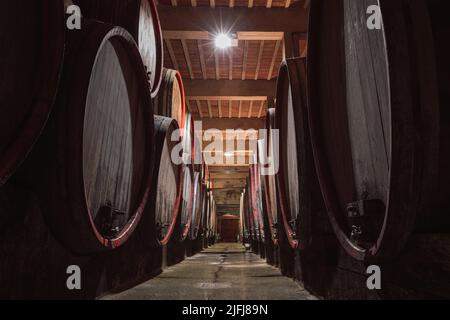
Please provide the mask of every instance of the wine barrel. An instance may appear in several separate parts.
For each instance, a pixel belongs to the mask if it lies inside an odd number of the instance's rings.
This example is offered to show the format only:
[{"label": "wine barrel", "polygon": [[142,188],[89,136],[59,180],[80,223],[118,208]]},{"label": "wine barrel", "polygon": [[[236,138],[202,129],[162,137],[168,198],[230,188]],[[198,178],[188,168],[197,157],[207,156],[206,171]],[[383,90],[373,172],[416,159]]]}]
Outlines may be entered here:
[{"label": "wine barrel", "polygon": [[249,243],[252,237],[252,233],[250,220],[249,217],[248,198],[247,193],[248,195],[248,189],[247,184],[243,191],[242,198],[242,214],[241,212],[243,223],[243,237],[245,241]]},{"label": "wine barrel", "polygon": [[278,158],[275,160],[275,156],[279,157],[275,152],[274,140],[277,136],[274,131],[271,130],[275,128],[275,120],[276,114],[275,108],[272,108],[267,111],[266,118],[267,141],[266,146],[266,152],[268,156],[272,159],[273,163],[273,172],[269,172],[263,177],[264,181],[264,191],[265,189],[264,199],[266,207],[270,233],[273,244],[276,246],[278,245],[278,236],[277,232],[278,224],[278,205],[276,183],[276,174],[277,166]]},{"label": "wine barrel", "polygon": [[323,203],[315,172],[309,131],[306,101],[306,60],[302,58],[295,58],[284,61],[280,68],[277,86],[277,96],[276,127],[279,131],[280,148],[279,153],[279,171],[277,177],[277,185],[279,204],[281,212],[282,221],[287,239],[292,248],[306,249],[311,241],[311,217],[318,204]]},{"label": "wine barrel", "polygon": [[189,164],[193,165],[195,162],[195,144],[194,121],[191,113],[186,113],[185,115],[184,122],[181,133],[182,133],[183,151],[183,161],[185,164]]},{"label": "wine barrel", "polygon": [[248,206],[248,211],[250,228],[251,238],[253,242],[259,244],[260,240],[260,233],[259,214],[256,201],[255,182],[253,176],[254,166],[249,167],[248,190],[247,196]]},{"label": "wine barrel", "polygon": [[181,230],[180,234],[181,234],[180,240],[183,241],[188,237],[190,229],[192,224],[193,204],[194,200],[195,180],[195,174],[194,170],[193,165],[188,165],[184,164],[183,167],[183,190],[182,194],[181,217],[181,224],[180,226]]},{"label": "wine barrel", "polygon": [[207,244],[208,246],[209,244],[211,226],[212,206],[211,200],[212,202],[211,191],[207,191],[207,202],[206,206],[205,225],[204,232]]},{"label": "wine barrel", "polygon": [[184,241],[188,236],[192,221],[192,214],[194,198],[194,193],[195,183],[194,185],[195,173],[194,162],[195,158],[194,151],[195,147],[194,142],[194,122],[191,114],[187,113],[184,120],[183,128],[181,132],[182,136],[182,143],[183,151],[182,149],[183,177],[183,185],[181,217],[181,241]]},{"label": "wine barrel", "polygon": [[152,195],[151,202],[155,204],[154,215],[155,223],[158,244],[162,246],[167,245],[171,238],[175,229],[181,205],[182,183],[181,174],[182,166],[174,163],[171,158],[172,151],[178,142],[172,140],[172,135],[175,130],[178,130],[178,124],[174,119],[158,116],[154,116],[155,132],[155,166],[154,177],[152,183]]},{"label": "wine barrel", "polygon": [[254,219],[256,220],[257,230],[258,236],[260,243],[265,243],[267,239],[266,237],[267,229],[266,217],[267,213],[266,208],[264,202],[263,196],[265,192],[261,173],[261,162],[257,159],[262,159],[262,157],[258,158],[257,154],[262,153],[261,147],[264,146],[259,139],[257,147],[257,150],[254,157],[254,164],[251,166],[250,177],[252,188],[251,187],[252,193],[251,197],[252,199],[252,205],[254,213]]},{"label": "wine barrel", "polygon": [[198,236],[201,224],[202,217],[203,213],[204,189],[201,178],[200,172],[194,172],[194,190],[193,199],[192,218],[191,229],[190,227],[189,238],[192,240],[196,240]]},{"label": "wine barrel", "polygon": [[2,114],[0,118],[0,186],[5,183],[27,156],[43,129],[53,106],[58,86],[63,61],[65,34],[64,4],[62,0],[36,1],[29,0],[3,3],[0,17],[3,26],[0,32],[0,38],[4,45],[0,53],[0,104],[2,108]]},{"label": "wine barrel", "polygon": [[161,26],[156,6],[154,0],[74,0],[74,3],[80,6],[81,11],[84,17],[110,23],[124,28],[131,34],[138,45],[141,56],[147,71],[150,84],[151,96],[155,97],[158,93],[162,78],[163,58],[163,47]]},{"label": "wine barrel", "polygon": [[183,83],[181,75],[178,71],[164,68],[163,73],[162,80],[158,95],[155,97],[154,104],[154,113],[160,115],[173,118],[178,122],[180,126],[184,126],[185,108],[185,99]]},{"label": "wine barrel", "polygon": [[211,205],[210,222],[210,227],[209,240],[211,245],[215,243],[216,242],[217,232],[217,208],[215,200],[212,192],[210,192]]},{"label": "wine barrel", "polygon": [[261,233],[262,228],[260,216],[259,205],[257,195],[258,192],[257,187],[257,183],[255,177],[257,175],[256,170],[256,166],[252,165],[249,169],[249,192],[248,196],[249,206],[249,212],[250,220],[252,227],[252,249],[255,254],[260,254],[261,245],[262,241],[262,231]]},{"label": "wine barrel", "polygon": [[41,200],[46,221],[55,237],[71,251],[82,254],[93,253],[118,248],[128,239],[139,222],[150,192],[153,158],[153,117],[145,70],[136,45],[131,35],[122,28],[83,19],[81,30],[68,31],[63,75],[54,110],[41,139],[27,162],[23,173],[32,183]]},{"label": "wine barrel", "polygon": [[[314,157],[321,188],[332,226],[343,248],[354,258],[360,260],[384,260],[394,258],[404,246],[412,232],[419,227],[416,222],[419,214],[427,215],[427,223],[433,222],[432,211],[427,207],[435,191],[439,164],[439,106],[437,92],[435,57],[431,26],[426,1],[388,0],[319,0],[311,3],[308,54],[308,102],[309,120]],[[383,20],[380,29],[369,30],[366,11],[370,5],[379,5]]]}]

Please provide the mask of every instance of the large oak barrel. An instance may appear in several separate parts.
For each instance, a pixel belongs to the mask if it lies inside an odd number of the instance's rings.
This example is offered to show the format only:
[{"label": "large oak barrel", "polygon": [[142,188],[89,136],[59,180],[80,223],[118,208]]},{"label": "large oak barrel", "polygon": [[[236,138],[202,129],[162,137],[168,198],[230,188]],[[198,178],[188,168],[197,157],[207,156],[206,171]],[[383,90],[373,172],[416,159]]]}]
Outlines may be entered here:
[{"label": "large oak barrel", "polygon": [[181,204],[182,184],[183,181],[181,176],[182,165],[176,165],[172,159],[172,151],[178,142],[172,140],[174,131],[179,129],[177,122],[173,119],[159,116],[154,116],[155,130],[155,166],[154,175],[152,183],[152,195],[151,202],[154,203],[154,222],[156,229],[158,245],[166,245],[171,238],[176,226]]},{"label": "large oak barrel", "polygon": [[2,5],[0,17],[2,25],[0,32],[0,37],[3,47],[0,52],[0,103],[2,110],[0,118],[0,185],[4,184],[9,177],[13,174],[25,158],[41,133],[50,113],[56,95],[63,59],[65,33],[64,2],[60,0],[28,0],[7,2]]},{"label": "large oak barrel", "polygon": [[[434,46],[427,5],[428,1],[390,0],[318,0],[311,3],[308,55],[308,97],[309,119],[316,168],[331,224],[341,244],[350,255],[359,260],[390,259],[398,254],[413,231],[420,229],[431,231],[444,221],[435,220],[432,199],[436,192],[439,170],[439,111]],[[370,30],[371,22],[366,12],[373,5],[380,9],[383,22],[378,29]],[[417,225],[419,215],[423,218],[423,224]]]},{"label": "large oak barrel", "polygon": [[208,221],[207,228],[207,236],[210,243],[215,240],[216,234],[215,226],[216,218],[216,206],[214,198],[213,193],[214,192],[210,191],[208,193],[208,214],[207,223]]},{"label": "large oak barrel", "polygon": [[210,223],[209,230],[210,228],[209,235],[209,240],[210,244],[214,244],[216,240],[217,234],[217,208],[212,191],[210,191]]},{"label": "large oak barrel", "polygon": [[182,197],[180,225],[180,230],[181,240],[184,241],[189,234],[192,222],[193,204],[194,200],[195,180],[195,174],[194,170],[193,165],[189,165],[183,164],[183,188]]},{"label": "large oak barrel", "polygon": [[163,52],[162,33],[157,8],[153,0],[75,0],[74,2],[79,5],[83,16],[89,18],[98,20],[120,26],[126,29],[133,37],[137,43],[141,54],[142,59],[146,68],[150,84],[152,98],[158,93],[162,78],[163,58]]},{"label": "large oak barrel", "polygon": [[186,164],[190,164],[195,165],[195,139],[194,124],[194,120],[191,113],[186,113],[184,119],[184,123],[181,127],[182,142],[183,150],[183,162]]},{"label": "large oak barrel", "polygon": [[[253,233],[251,219],[249,212],[250,212],[249,206],[248,189],[248,183],[247,184],[242,195],[242,202],[243,200],[242,206],[243,210],[241,214],[242,214],[243,218],[242,217],[243,223],[243,231],[244,239],[249,242],[250,242],[253,236]],[[247,183],[248,179],[247,177]]]},{"label": "large oak barrel", "polygon": [[255,253],[259,253],[259,248],[262,241],[263,233],[263,228],[259,203],[257,193],[258,195],[257,178],[256,180],[257,171],[256,166],[252,165],[249,169],[249,174],[248,181],[247,190],[246,194],[248,203],[248,217],[250,229],[250,235],[252,242],[252,246],[255,252]]},{"label": "large oak barrel", "polygon": [[195,183],[194,185],[195,173],[194,162],[195,158],[194,151],[195,148],[194,143],[194,122],[191,114],[186,114],[181,132],[182,138],[182,144],[183,180],[182,206],[181,211],[181,240],[185,240],[189,233],[192,221],[192,213],[193,207]]},{"label": "large oak barrel", "polygon": [[277,229],[279,225],[278,222],[278,205],[276,183],[276,172],[278,165],[275,161],[279,161],[274,157],[279,155],[276,153],[274,144],[278,135],[271,129],[275,129],[275,118],[276,114],[275,108],[272,108],[267,111],[266,118],[267,141],[266,146],[266,155],[271,158],[273,162],[273,172],[269,172],[262,178],[264,181],[264,199],[267,212],[267,216],[271,238],[274,245],[278,245],[278,238]]},{"label": "large oak barrel", "polygon": [[180,126],[184,126],[185,108],[185,96],[183,83],[181,75],[178,71],[164,68],[163,73],[162,80],[158,95],[155,97],[154,104],[154,113],[160,115],[172,118],[176,120]]},{"label": "large oak barrel", "polygon": [[264,151],[261,149],[266,145],[259,139],[257,146],[256,152],[254,158],[254,164],[251,166],[250,171],[251,188],[252,192],[251,196],[252,200],[252,206],[254,211],[254,215],[258,229],[259,241],[264,244],[269,238],[268,236],[270,232],[268,231],[267,208],[264,202],[264,195],[265,193],[263,180],[264,180],[263,172],[261,167],[262,165],[260,159],[263,159],[263,155]]},{"label": "large oak barrel", "polygon": [[203,215],[204,207],[204,187],[202,181],[200,172],[194,172],[194,187],[193,200],[192,217],[192,221],[189,236],[190,239],[193,240],[197,239],[200,229]]},{"label": "large oak barrel", "polygon": [[68,31],[67,36],[65,63],[56,105],[43,135],[30,158],[24,166],[24,173],[30,180],[41,198],[46,220],[53,234],[68,248],[77,253],[92,253],[115,248],[121,245],[129,238],[139,221],[149,196],[153,163],[153,117],[145,70],[136,45],[131,35],[124,29],[98,22],[83,20],[81,30]]},{"label": "large oak barrel", "polygon": [[276,127],[279,131],[279,171],[277,176],[277,185],[279,205],[287,239],[292,248],[306,249],[311,241],[311,225],[312,215],[323,202],[315,173],[312,150],[310,139],[306,101],[306,62],[304,58],[295,58],[284,61],[280,68],[277,87]]}]

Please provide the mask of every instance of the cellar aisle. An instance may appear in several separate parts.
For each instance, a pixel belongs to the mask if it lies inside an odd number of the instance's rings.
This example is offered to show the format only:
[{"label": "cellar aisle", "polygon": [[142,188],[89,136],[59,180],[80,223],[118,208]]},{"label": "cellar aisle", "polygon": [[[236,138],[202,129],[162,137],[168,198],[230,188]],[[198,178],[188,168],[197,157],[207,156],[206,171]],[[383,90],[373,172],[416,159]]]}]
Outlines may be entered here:
[{"label": "cellar aisle", "polygon": [[244,300],[248,299],[255,300],[306,300],[317,299],[288,277],[283,277],[278,269],[269,265],[257,255],[248,252],[239,244],[222,243],[214,246],[172,267],[168,268],[159,276],[147,282],[119,294],[103,297],[108,300],[133,299],[156,300]]}]

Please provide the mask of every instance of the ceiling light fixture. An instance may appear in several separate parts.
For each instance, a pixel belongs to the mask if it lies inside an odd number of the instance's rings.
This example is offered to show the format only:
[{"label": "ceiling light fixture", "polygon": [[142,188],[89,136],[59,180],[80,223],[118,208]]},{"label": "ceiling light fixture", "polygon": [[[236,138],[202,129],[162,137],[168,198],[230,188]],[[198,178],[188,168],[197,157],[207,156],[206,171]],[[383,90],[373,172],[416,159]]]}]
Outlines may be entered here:
[{"label": "ceiling light fixture", "polygon": [[226,49],[232,46],[232,40],[230,36],[226,34],[222,33],[221,33],[217,35],[215,39],[215,46],[218,48],[222,49]]}]

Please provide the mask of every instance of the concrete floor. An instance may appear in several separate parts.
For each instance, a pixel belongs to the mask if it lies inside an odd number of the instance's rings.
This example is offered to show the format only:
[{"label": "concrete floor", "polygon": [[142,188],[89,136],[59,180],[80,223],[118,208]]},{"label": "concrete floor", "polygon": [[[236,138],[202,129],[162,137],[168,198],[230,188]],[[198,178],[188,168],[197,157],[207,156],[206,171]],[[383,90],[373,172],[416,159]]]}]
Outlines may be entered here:
[{"label": "concrete floor", "polygon": [[175,266],[165,269],[161,275],[149,281],[122,293],[104,297],[109,300],[133,300],[137,299],[152,300],[278,300],[305,300],[316,299],[298,284],[286,277],[282,276],[279,270],[269,265],[257,255],[248,252],[239,244],[227,244],[223,243],[214,246],[190,258]]}]

